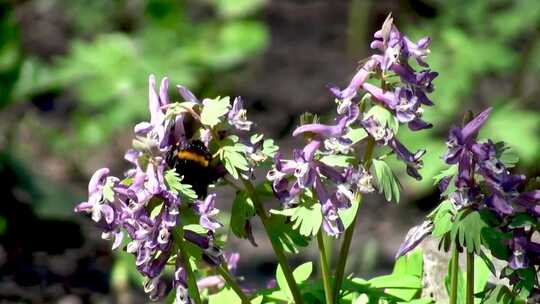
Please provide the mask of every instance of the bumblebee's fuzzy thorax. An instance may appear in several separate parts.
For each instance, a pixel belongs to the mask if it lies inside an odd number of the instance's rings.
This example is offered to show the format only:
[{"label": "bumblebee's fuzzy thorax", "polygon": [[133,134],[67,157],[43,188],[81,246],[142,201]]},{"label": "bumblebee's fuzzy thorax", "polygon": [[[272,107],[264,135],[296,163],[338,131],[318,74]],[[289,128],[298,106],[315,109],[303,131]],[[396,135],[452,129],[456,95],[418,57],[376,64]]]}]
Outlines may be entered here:
[{"label": "bumblebee's fuzzy thorax", "polygon": [[219,177],[216,173],[215,167],[211,164],[212,156],[209,152],[204,143],[199,140],[191,140],[189,142],[179,146],[171,151],[168,158],[168,165],[172,168],[174,168],[179,175],[183,177],[182,183],[191,185],[199,198],[204,198],[207,194],[208,185],[216,181]]}]

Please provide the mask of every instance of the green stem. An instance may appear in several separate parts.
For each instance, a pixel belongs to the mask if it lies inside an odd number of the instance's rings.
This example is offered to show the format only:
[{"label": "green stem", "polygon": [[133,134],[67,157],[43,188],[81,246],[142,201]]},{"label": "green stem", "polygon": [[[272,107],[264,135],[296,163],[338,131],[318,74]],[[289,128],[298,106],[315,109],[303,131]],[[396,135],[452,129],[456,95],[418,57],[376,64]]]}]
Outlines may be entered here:
[{"label": "green stem", "polygon": [[[349,251],[356,224],[357,219],[359,214],[360,206],[363,198],[359,195],[358,209],[350,226],[346,229],[343,242],[341,246],[338,259],[338,263],[335,274],[334,288],[333,289],[334,302],[339,302],[339,296],[344,274]],[[375,144],[374,140],[371,138],[369,138],[366,149],[364,154],[363,165],[366,170],[369,170],[369,166],[371,165],[371,161]]]},{"label": "green stem", "polygon": [[332,304],[334,299],[332,293],[332,289],[330,280],[330,272],[328,264],[328,261],[325,248],[323,234],[322,229],[318,229],[317,238],[319,250],[320,264],[322,272],[322,276],[325,294],[326,304]]},{"label": "green stem", "polygon": [[249,304],[250,302],[249,298],[248,298],[229,271],[226,265],[222,263],[216,268],[218,273],[222,276],[225,281],[235,292],[241,300],[243,304]]},{"label": "green stem", "polygon": [[298,286],[295,280],[283,249],[279,240],[275,239],[270,232],[271,228],[270,223],[270,218],[259,199],[255,189],[251,181],[241,178],[241,179],[248,194],[253,201],[257,214],[260,218],[266,233],[270,241],[278,262],[282,269],[286,280],[293,297],[296,304],[303,304],[303,300]]},{"label": "green stem", "polygon": [[178,248],[179,254],[181,254],[182,261],[186,271],[186,275],[189,293],[191,298],[194,300],[195,304],[202,304],[202,300],[201,300],[197,284],[196,278],[190,264],[188,252],[185,250],[183,237],[179,237],[175,239]]},{"label": "green stem", "polygon": [[452,248],[451,269],[451,277],[450,298],[450,304],[457,304],[457,296],[458,282],[459,260],[459,253],[455,244]]},{"label": "green stem", "polygon": [[467,282],[466,303],[469,304],[473,304],[474,302],[474,253],[471,253],[467,252]]}]

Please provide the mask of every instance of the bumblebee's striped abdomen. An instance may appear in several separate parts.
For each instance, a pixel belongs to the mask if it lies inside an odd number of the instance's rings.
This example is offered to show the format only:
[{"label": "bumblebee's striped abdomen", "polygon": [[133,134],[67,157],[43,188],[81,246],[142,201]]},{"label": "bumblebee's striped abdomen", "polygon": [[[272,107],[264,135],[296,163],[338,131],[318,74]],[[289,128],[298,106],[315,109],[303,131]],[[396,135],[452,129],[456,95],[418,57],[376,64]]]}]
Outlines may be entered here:
[{"label": "bumblebee's striped abdomen", "polygon": [[177,158],[183,160],[187,160],[192,161],[197,163],[203,167],[208,167],[209,163],[209,159],[207,159],[206,155],[202,155],[192,151],[186,150],[182,150],[177,153]]}]

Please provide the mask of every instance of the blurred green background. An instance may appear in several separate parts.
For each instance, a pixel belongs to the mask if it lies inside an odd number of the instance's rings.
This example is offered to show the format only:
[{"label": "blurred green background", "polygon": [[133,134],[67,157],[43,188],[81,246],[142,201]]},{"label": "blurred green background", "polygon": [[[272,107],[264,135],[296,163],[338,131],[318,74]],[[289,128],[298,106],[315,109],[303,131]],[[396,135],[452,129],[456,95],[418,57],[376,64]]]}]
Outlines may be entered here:
[{"label": "blurred green background", "polygon": [[[391,11],[400,30],[415,40],[429,34],[433,40],[428,63],[441,75],[435,80],[436,90],[432,96],[436,106],[426,111],[425,118],[436,126],[431,131],[399,134],[410,148],[427,147],[423,182],[417,183],[403,175],[404,195],[400,205],[389,205],[373,195],[362,209],[361,231],[354,244],[360,253],[352,259],[351,269],[366,276],[389,270],[394,252],[409,227],[437,202],[438,194],[433,186],[433,176],[444,167],[440,157],[445,150],[444,139],[450,126],[458,123],[466,110],[479,111],[490,105],[496,107],[482,135],[508,142],[522,160],[516,170],[536,176],[540,171],[540,3],[534,0],[451,1],[421,0],[380,1],[234,0],[167,1],[163,0],[47,0],[13,1],[0,0],[0,170],[2,193],[0,205],[0,297],[15,302],[54,302],[67,299],[76,303],[117,300],[121,293],[131,296],[130,302],[145,301],[140,286],[131,282],[116,285],[111,280],[111,268],[122,260],[114,257],[88,220],[72,213],[73,206],[85,197],[87,180],[95,169],[107,165],[118,175],[124,170],[123,151],[130,146],[133,124],[147,118],[147,78],[150,73],[169,77],[172,83],[188,86],[200,96],[235,94],[245,97],[250,116],[267,135],[276,137],[286,152],[297,142],[288,137],[302,112],[309,111],[323,115],[334,110],[333,99],[324,87],[329,82],[344,87],[357,69],[359,60],[371,53],[368,47],[371,35]],[[240,241],[232,242],[247,261],[240,265],[240,274],[257,281],[271,277],[275,264],[265,249],[264,236],[259,236],[261,246],[254,248]],[[296,261],[311,258],[311,251],[307,250]],[[223,201],[220,209],[227,211],[230,205]],[[179,98],[172,85],[170,95]],[[112,277],[123,277],[117,270]]]}]

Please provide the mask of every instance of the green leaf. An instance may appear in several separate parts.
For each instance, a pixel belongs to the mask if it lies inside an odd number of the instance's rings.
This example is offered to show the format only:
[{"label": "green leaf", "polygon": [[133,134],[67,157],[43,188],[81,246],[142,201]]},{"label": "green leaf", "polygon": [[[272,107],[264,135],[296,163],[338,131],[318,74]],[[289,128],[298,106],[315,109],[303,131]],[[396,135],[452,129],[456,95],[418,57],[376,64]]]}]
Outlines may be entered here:
[{"label": "green leaf", "polygon": [[353,164],[354,157],[346,155],[337,155],[331,154],[333,155],[325,155],[320,158],[320,161],[329,166],[336,167],[347,167]]},{"label": "green leaf", "polygon": [[230,223],[231,230],[233,234],[240,238],[247,238],[246,229],[247,222],[255,215],[255,210],[252,199],[243,191],[238,191],[232,205]]},{"label": "green leaf", "polygon": [[110,202],[114,202],[115,198],[114,192],[113,190],[114,182],[112,179],[108,178],[102,190],[102,194],[105,200],[109,201]]},{"label": "green leaf", "polygon": [[390,275],[385,275],[376,277],[368,281],[372,287],[379,288],[396,288],[417,289],[422,289],[422,283],[420,278],[416,276],[412,275],[398,275],[392,274]]},{"label": "green leaf", "polygon": [[320,228],[322,223],[323,218],[321,208],[321,206],[318,202],[313,204],[309,205],[304,204],[299,206],[295,211],[291,218],[294,223],[292,228],[299,230],[300,234],[304,236],[308,237],[316,235]]},{"label": "green leaf", "polygon": [[[297,284],[301,284],[308,279],[312,272],[313,267],[312,262],[307,262],[297,267],[293,272],[293,276]],[[284,291],[290,301],[293,299],[292,294],[290,290],[286,279],[282,269],[280,265],[278,265],[276,271],[276,281],[281,291]]]},{"label": "green leaf", "polygon": [[433,223],[433,227],[432,236],[436,238],[442,237],[442,236],[451,231],[453,224],[452,220],[454,215],[454,208],[449,200],[445,200],[437,207],[435,211],[431,213],[428,217],[432,219]]},{"label": "green leaf", "polygon": [[183,230],[189,230],[198,234],[204,235],[205,234],[208,232],[206,228],[203,227],[199,224],[190,224],[182,226]]},{"label": "green leaf", "polygon": [[232,289],[228,287],[225,287],[222,289],[217,293],[213,294],[208,297],[208,304],[220,304],[225,303],[238,304],[242,304],[241,300],[237,295]]},{"label": "green leaf", "polygon": [[484,246],[489,249],[490,253],[495,257],[502,260],[507,260],[510,254],[508,246],[506,245],[508,241],[511,237],[511,233],[504,233],[498,229],[491,227],[487,227],[482,232],[482,238]]},{"label": "green leaf", "polygon": [[418,247],[408,254],[401,257],[397,260],[394,266],[393,274],[398,275],[413,275],[417,277],[421,278],[423,274],[423,254],[422,249]]},{"label": "green leaf", "polygon": [[391,169],[386,162],[381,160],[373,159],[372,162],[373,166],[374,174],[377,179],[379,187],[379,192],[384,194],[387,201],[399,202],[400,194],[400,186],[399,182],[394,174]]},{"label": "green leaf", "polygon": [[228,113],[230,106],[230,99],[231,98],[227,97],[222,98],[218,97],[214,99],[207,99],[203,100],[204,107],[203,107],[201,115],[201,123],[212,128],[221,122],[221,117]]},{"label": "green leaf", "polygon": [[181,183],[182,179],[177,172],[173,169],[168,169],[170,170],[165,171],[165,181],[169,189],[173,192],[180,195],[184,199],[190,202],[196,200],[198,197],[196,193],[189,184],[185,184]]},{"label": "green leaf", "polygon": [[468,210],[461,210],[458,214],[451,230],[451,239],[458,242],[461,246],[467,248],[468,253],[474,253],[479,254],[481,249],[482,241],[482,234],[483,230],[489,228],[489,226],[477,211],[468,212]]},{"label": "green leaf", "polygon": [[344,137],[352,141],[351,145],[357,143],[366,138],[367,138],[368,134],[367,133],[364,129],[363,127],[350,127],[350,128],[349,132]]},{"label": "green leaf", "polygon": [[350,208],[342,209],[338,209],[338,214],[341,219],[345,229],[346,229],[352,224],[357,213],[358,209],[360,205],[361,195],[360,193],[356,193],[354,198],[351,202],[351,206]]},{"label": "green leaf", "polygon": [[513,303],[514,297],[512,292],[507,286],[501,285],[497,285],[494,289],[487,293],[487,294],[484,298],[481,303],[484,304],[509,304]]},{"label": "green leaf", "polygon": [[433,177],[434,181],[434,185],[438,185],[442,179],[446,178],[447,177],[451,177],[456,175],[458,171],[458,167],[455,165],[453,165],[441,171],[440,173]]},{"label": "green leaf", "polygon": [[262,134],[253,134],[250,138],[250,142],[251,144],[255,144],[262,140],[264,137],[264,135]]},{"label": "green leaf", "polygon": [[399,127],[399,123],[396,118],[392,113],[382,106],[381,106],[377,104],[372,107],[369,110],[365,115],[367,118],[372,116],[380,123],[384,126],[386,126],[393,130],[394,134],[397,134],[398,132]]},{"label": "green leaf", "polygon": [[[407,255],[400,257],[396,262],[394,266],[393,275],[399,276],[406,275],[411,275],[416,277],[421,281],[423,274],[423,256],[421,248],[417,248]],[[398,288],[396,289],[387,289],[386,292],[397,297],[406,301],[409,301],[419,294],[419,290],[413,289],[402,289]]]},{"label": "green leaf", "polygon": [[298,247],[304,247],[308,245],[308,238],[300,234],[297,230],[291,229],[290,225],[287,217],[279,214],[272,213],[269,223],[269,236],[279,241],[281,245],[287,252],[294,253],[298,253]]},{"label": "green leaf", "polygon": [[[460,267],[458,267],[457,282],[457,303],[466,303],[465,299],[466,295],[466,281],[464,272],[461,271]],[[445,285],[447,293],[450,297],[451,272],[452,260],[451,258],[450,260],[447,269],[449,270],[448,271],[445,277]]]},{"label": "green leaf", "polygon": [[246,150],[246,146],[237,142],[238,138],[231,136],[222,141],[222,147],[218,150],[218,154],[227,171],[236,179],[238,179],[238,170],[245,171],[249,169],[247,161],[244,154]]},{"label": "green leaf", "polygon": [[308,280],[308,279],[312,272],[313,268],[313,263],[311,262],[306,262],[293,270],[293,276],[298,284],[301,284]]},{"label": "green leaf", "polygon": [[286,295],[289,300],[292,300],[292,294],[288,286],[288,284],[280,264],[279,266],[279,263],[276,270],[275,278],[276,276],[276,282],[281,291],[284,291]]},{"label": "green leaf", "polygon": [[275,154],[279,151],[279,147],[276,145],[275,144],[273,139],[265,139],[263,143],[263,146],[262,153],[268,156],[269,157],[274,157]]},{"label": "green leaf", "polygon": [[527,228],[534,227],[538,224],[538,220],[534,217],[530,215],[527,213],[519,213],[514,216],[511,220],[509,224],[510,229],[511,228]]},{"label": "green leaf", "polygon": [[512,168],[516,166],[516,165],[519,161],[519,156],[517,152],[513,149],[510,147],[506,146],[504,142],[500,142],[495,145],[499,146],[497,148],[498,151],[497,156],[502,163],[508,168]]},{"label": "green leaf", "polygon": [[[488,266],[481,257],[477,256],[475,256],[474,271],[474,293],[477,294],[483,292],[489,279],[490,274],[490,270]],[[475,302],[480,302],[477,300],[475,300]]]}]

